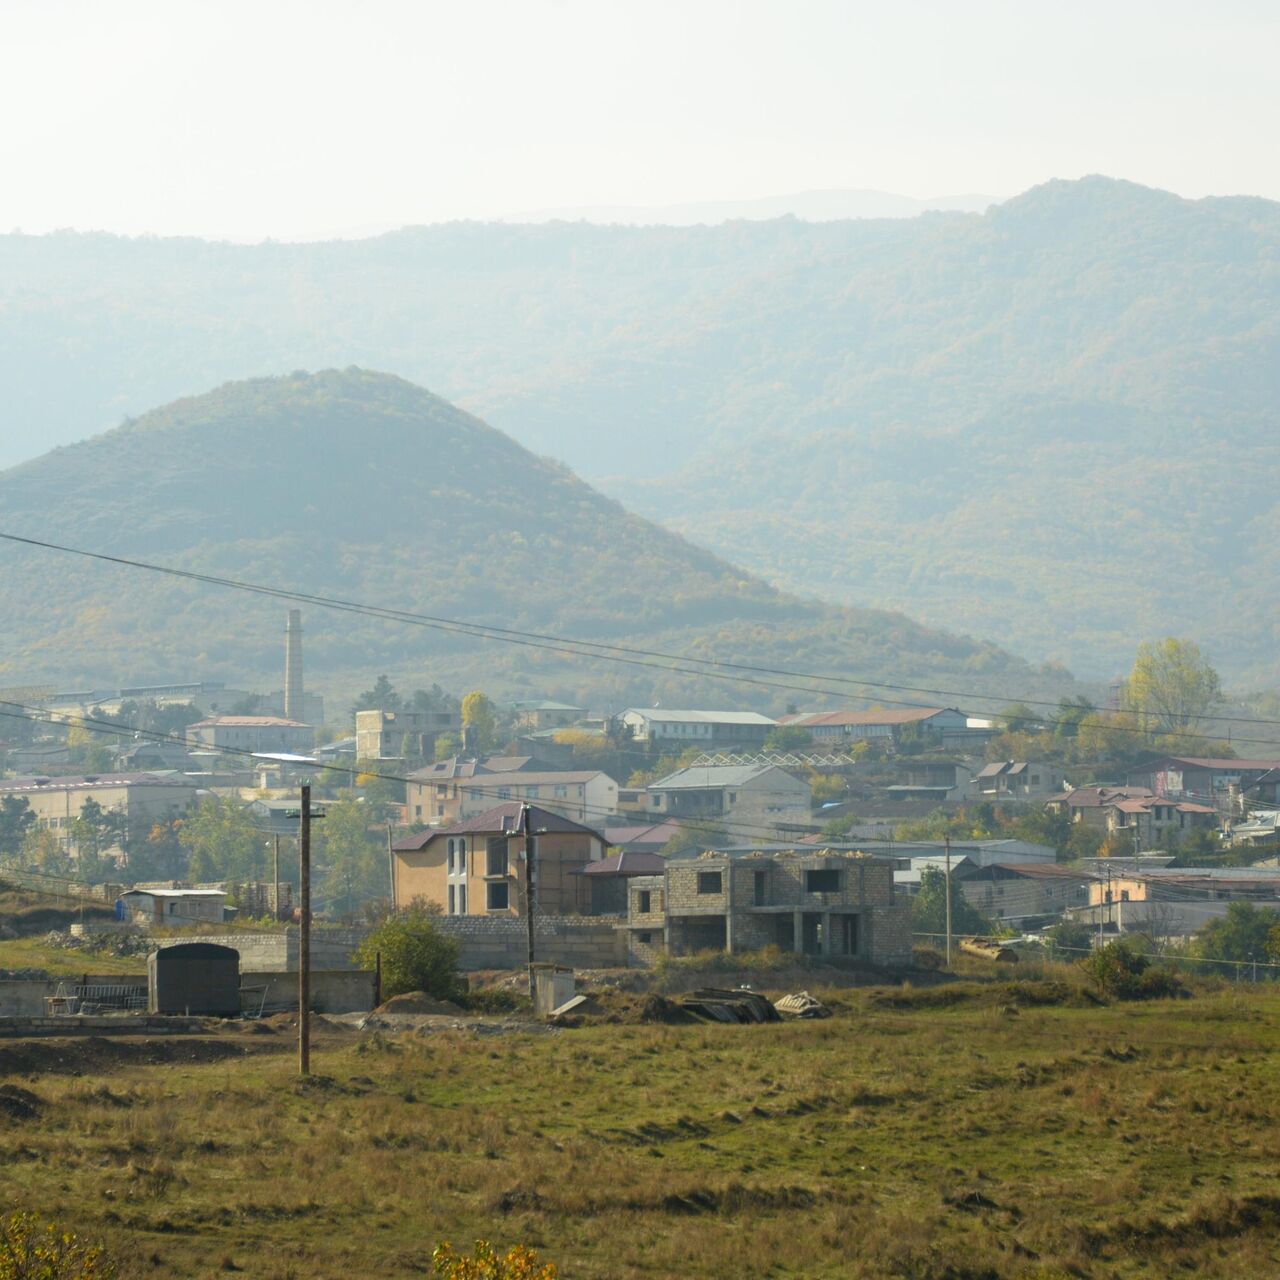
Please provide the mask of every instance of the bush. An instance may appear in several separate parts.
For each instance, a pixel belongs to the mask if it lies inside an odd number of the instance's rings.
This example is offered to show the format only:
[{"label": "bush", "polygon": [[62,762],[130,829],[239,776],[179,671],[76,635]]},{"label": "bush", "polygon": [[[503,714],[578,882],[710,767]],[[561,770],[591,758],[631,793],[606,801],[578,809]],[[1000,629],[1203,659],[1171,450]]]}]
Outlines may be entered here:
[{"label": "bush", "polygon": [[454,999],[462,993],[458,971],[459,946],[455,940],[444,935],[434,926],[432,914],[423,908],[415,906],[388,918],[370,933],[354,954],[357,963],[365,969],[373,969],[380,952],[382,969],[382,992],[384,999],[407,992],[421,991],[439,999]]},{"label": "bush", "polygon": [[940,971],[945,965],[945,957],[943,953],[934,948],[926,946],[915,946],[913,950],[912,961],[914,967],[922,970],[933,971]]},{"label": "bush", "polygon": [[1080,961],[1080,965],[1102,995],[1121,1000],[1132,1000],[1170,997],[1183,994],[1182,984],[1175,974],[1167,969],[1151,967],[1149,959],[1128,941],[1120,940],[1105,945]]},{"label": "bush", "polygon": [[553,1263],[539,1264],[536,1252],[523,1245],[515,1245],[503,1256],[497,1255],[488,1241],[480,1240],[475,1243],[475,1253],[471,1257],[457,1254],[447,1242],[437,1246],[432,1255],[433,1268],[436,1275],[448,1280],[557,1280],[558,1272]]},{"label": "bush", "polygon": [[527,1011],[531,1010],[531,1003],[527,993],[508,988],[488,987],[459,993],[455,998],[456,1003],[468,1011],[485,1014],[497,1014]]},{"label": "bush", "polygon": [[112,1280],[118,1273],[116,1265],[99,1246],[89,1244],[71,1232],[62,1231],[33,1214],[17,1212],[0,1222],[0,1280]]}]

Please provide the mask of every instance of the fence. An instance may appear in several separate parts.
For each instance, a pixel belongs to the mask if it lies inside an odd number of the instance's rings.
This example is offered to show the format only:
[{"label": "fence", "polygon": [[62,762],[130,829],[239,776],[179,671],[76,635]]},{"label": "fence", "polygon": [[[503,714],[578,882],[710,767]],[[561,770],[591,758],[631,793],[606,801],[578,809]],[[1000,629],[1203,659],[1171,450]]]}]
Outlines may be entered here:
[{"label": "fence", "polygon": [[[1192,956],[1171,948],[1156,948],[1150,954],[1150,958],[1192,974],[1221,976],[1237,982],[1264,982],[1280,980],[1280,963],[1251,960],[1239,961]],[[1042,958],[1052,962],[1069,962],[1083,958],[1093,953],[1094,947],[1066,947],[1046,937],[1043,943],[1029,943],[1016,939],[1001,940],[1005,945],[1015,948],[1023,958]],[[941,950],[945,947],[945,934],[915,933],[912,941]],[[953,949],[961,935],[954,934]],[[1112,936],[1107,942],[1118,940]]]}]

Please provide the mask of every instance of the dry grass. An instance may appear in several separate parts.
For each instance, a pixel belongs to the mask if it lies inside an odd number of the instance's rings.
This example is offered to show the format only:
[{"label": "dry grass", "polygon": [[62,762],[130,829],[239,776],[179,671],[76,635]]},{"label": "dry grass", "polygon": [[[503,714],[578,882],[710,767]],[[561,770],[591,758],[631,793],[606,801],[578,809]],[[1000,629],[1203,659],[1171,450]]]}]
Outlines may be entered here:
[{"label": "dry grass", "polygon": [[912,1001],[893,1009],[871,991],[855,991],[828,1022],[757,1026],[607,1026],[540,1035],[333,1036],[313,1064],[324,1078],[299,1085],[288,1053],[267,1052],[272,1035],[239,1037],[255,1051],[218,1061],[172,1059],[162,1067],[120,1060],[99,1078],[32,1070],[6,1079],[36,1096],[0,1119],[0,1154],[11,1199],[107,1240],[137,1276],[207,1276],[235,1267],[258,1278],[424,1275],[435,1242],[527,1242],[574,1277],[1035,1277],[1261,1276],[1280,1273],[1280,1197],[1276,1192],[1280,1074],[1275,1061],[1280,994],[1228,991],[1187,1001],[1098,1008],[979,998],[940,1008]]}]

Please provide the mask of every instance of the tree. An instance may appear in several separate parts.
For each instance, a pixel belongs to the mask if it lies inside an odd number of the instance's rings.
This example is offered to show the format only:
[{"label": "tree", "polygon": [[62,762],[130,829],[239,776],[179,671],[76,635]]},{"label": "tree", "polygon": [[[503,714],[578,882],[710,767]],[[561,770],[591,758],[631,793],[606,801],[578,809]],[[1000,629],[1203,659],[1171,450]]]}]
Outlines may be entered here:
[{"label": "tree", "polygon": [[1086,925],[1077,921],[1064,920],[1045,929],[1044,934],[1058,947],[1070,952],[1081,952],[1088,953],[1092,948],[1093,931]]},{"label": "tree", "polygon": [[812,735],[806,730],[796,725],[778,725],[769,732],[764,741],[764,748],[771,751],[788,752],[810,748],[813,744]]},{"label": "tree", "polygon": [[[946,931],[947,878],[944,870],[933,867],[925,867],[921,875],[920,888],[912,902],[912,928],[915,933],[942,934]],[[953,875],[951,885],[952,929],[955,934],[986,934],[992,930],[992,922],[972,905],[962,894],[959,883]]]},{"label": "tree", "polygon": [[496,711],[493,703],[482,691],[474,690],[463,698],[461,706],[461,717],[464,728],[472,730],[475,738],[475,748],[478,753],[482,753],[490,748],[496,733],[497,723]]},{"label": "tree", "polygon": [[418,904],[389,917],[372,930],[354,954],[361,968],[373,969],[380,954],[384,997],[420,990],[438,998],[450,998],[460,993],[460,981],[457,969],[460,945],[436,928],[435,915],[425,907]]},{"label": "tree", "polygon": [[1054,735],[1059,738],[1075,738],[1078,734],[1080,722],[1095,710],[1094,704],[1085,696],[1079,695],[1075,697],[1064,697],[1060,699],[1053,726]]},{"label": "tree", "polygon": [[1008,733],[1028,733],[1038,730],[1043,717],[1024,703],[1014,703],[1005,707],[997,717]]},{"label": "tree", "polygon": [[178,838],[187,856],[189,877],[195,882],[224,880],[259,881],[263,878],[266,858],[264,835],[256,830],[248,808],[232,800],[211,796],[203,800],[186,814]]},{"label": "tree", "polygon": [[22,842],[22,858],[25,865],[33,866],[50,875],[69,875],[71,870],[71,860],[62,842],[50,828],[32,825],[27,831]]},{"label": "tree", "polygon": [[460,754],[462,747],[462,742],[459,734],[450,731],[439,735],[435,739],[433,757],[435,762],[452,758]]},{"label": "tree", "polygon": [[394,688],[386,674],[381,674],[377,679],[373,688],[359,695],[352,708],[352,714],[362,710],[398,710],[401,704],[401,697]]},{"label": "tree", "polygon": [[1194,642],[1169,637],[1159,642],[1145,642],[1139,646],[1134,666],[1125,687],[1125,702],[1139,728],[1152,735],[1194,732],[1197,726],[1221,700],[1222,694],[1219,676]]},{"label": "tree", "polygon": [[1269,962],[1272,956],[1270,948],[1270,933],[1280,926],[1280,910],[1257,907],[1246,901],[1232,901],[1224,916],[1208,921],[1196,934],[1192,944],[1193,954],[1202,959],[1223,960],[1245,962]]},{"label": "tree", "polygon": [[35,820],[35,815],[31,812],[28,800],[24,796],[6,795],[0,801],[0,854],[11,856],[16,855],[22,847],[24,836]]},{"label": "tree", "polygon": [[367,804],[349,800],[341,800],[326,805],[324,821],[318,825],[317,860],[321,896],[332,906],[340,903],[344,917],[353,918],[362,904],[376,898],[385,898],[389,891],[387,858],[385,844],[370,832],[370,810]]},{"label": "tree", "polygon": [[1078,963],[1103,995],[1122,1000],[1160,998],[1184,994],[1177,976],[1167,969],[1151,967],[1150,961],[1131,940],[1122,939],[1107,944],[1094,950]]},{"label": "tree", "polygon": [[[103,1249],[61,1226],[46,1221],[33,1213],[13,1212],[0,1222],[0,1280],[113,1280],[118,1274],[117,1264]],[[533,1280],[538,1280],[536,1273],[529,1272]]]},{"label": "tree", "polygon": [[113,761],[112,753],[100,735],[81,725],[73,725],[68,731],[66,740],[71,760],[82,765],[86,772],[105,772],[110,769]]},{"label": "tree", "polygon": [[438,1245],[432,1253],[433,1272],[444,1280],[557,1280],[559,1273],[554,1263],[540,1263],[536,1252],[524,1245],[515,1245],[504,1255],[499,1255],[486,1240],[476,1240],[474,1255],[458,1255],[447,1241]]},{"label": "tree", "polygon": [[131,878],[136,881],[185,879],[187,871],[187,852],[181,842],[181,832],[184,824],[180,817],[148,823],[142,823],[137,829],[131,830],[127,838],[126,864]]}]

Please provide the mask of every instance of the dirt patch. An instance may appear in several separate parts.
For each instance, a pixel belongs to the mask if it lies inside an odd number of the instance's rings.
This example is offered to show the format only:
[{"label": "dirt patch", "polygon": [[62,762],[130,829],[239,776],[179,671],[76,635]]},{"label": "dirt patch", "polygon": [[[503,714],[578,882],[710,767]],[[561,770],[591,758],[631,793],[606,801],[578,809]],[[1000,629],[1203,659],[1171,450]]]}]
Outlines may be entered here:
[{"label": "dirt patch", "polygon": [[281,1040],[272,1036],[248,1042],[238,1037],[177,1036],[155,1037],[132,1035],[118,1038],[97,1037],[45,1038],[11,1041],[0,1045],[0,1075],[58,1074],[75,1076],[123,1069],[133,1066],[169,1065],[217,1061],[265,1050],[275,1050],[281,1047]]},{"label": "dirt patch", "polygon": [[669,1025],[681,1025],[697,1023],[698,1019],[674,1001],[656,993],[636,993],[617,990],[597,990],[590,993],[593,1008],[589,1013],[570,1015],[562,1020],[565,1026],[605,1024],[624,1025],[662,1024]]},{"label": "dirt patch", "polygon": [[9,931],[8,936],[23,938],[38,936],[54,931],[66,931],[72,923],[102,921],[115,921],[114,910],[93,906],[79,907],[33,906],[0,914],[0,926]]},{"label": "dirt patch", "polygon": [[40,1112],[43,1102],[35,1093],[15,1085],[2,1085],[0,1089],[0,1117],[7,1117],[13,1120],[26,1120],[35,1118]]},{"label": "dirt patch", "polygon": [[408,1014],[459,1015],[463,1013],[462,1008],[453,1002],[433,997],[422,991],[415,991],[394,996],[376,1008],[374,1012],[378,1014]]}]

